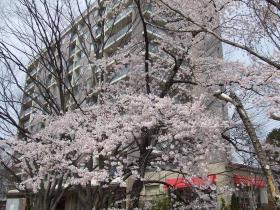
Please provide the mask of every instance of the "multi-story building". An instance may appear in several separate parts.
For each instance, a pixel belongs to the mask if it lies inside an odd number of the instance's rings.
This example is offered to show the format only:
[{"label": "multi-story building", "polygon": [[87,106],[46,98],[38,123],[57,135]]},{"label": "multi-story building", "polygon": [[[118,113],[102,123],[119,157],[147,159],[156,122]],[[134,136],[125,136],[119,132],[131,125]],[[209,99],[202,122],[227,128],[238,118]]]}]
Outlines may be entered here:
[{"label": "multi-story building", "polygon": [[[88,90],[87,94],[90,95],[89,91],[93,88],[101,77],[100,69],[94,69],[92,61],[102,57],[107,57],[119,47],[128,41],[138,26],[131,23],[135,22],[135,7],[131,4],[125,9],[117,15],[113,15],[104,22],[100,23],[101,20],[96,20],[99,16],[103,9],[98,6],[97,2],[90,7],[90,11],[84,13],[79,17],[74,20],[74,23],[63,31],[59,41],[61,48],[54,45],[58,43],[47,45],[54,46],[54,49],[47,49],[41,54],[34,58],[29,65],[26,80],[25,91],[20,119],[20,124],[25,128],[32,130],[32,114],[49,110],[56,109],[53,107],[49,107],[51,103],[57,103],[58,106],[62,106],[59,98],[63,97],[66,104],[70,107],[74,97],[78,104],[85,99],[80,95],[82,87]],[[105,78],[112,83],[125,76],[126,70],[115,75],[112,75],[111,78]],[[63,81],[58,81],[57,77],[58,71],[64,71]],[[59,95],[58,86],[63,86],[63,96]],[[62,66],[54,66],[59,62],[63,62]],[[85,21],[86,17],[90,18],[86,24]],[[110,13],[111,8],[105,12]],[[113,63],[108,61],[108,66]],[[50,56],[49,51],[54,54]],[[46,110],[41,108],[45,106]],[[74,93],[73,97],[69,96]],[[119,1],[115,1],[117,5]],[[84,102],[89,102],[88,99]]]},{"label": "multi-story building", "polygon": [[[91,92],[103,76],[108,82],[113,83],[125,77],[128,71],[127,66],[113,74],[107,72],[104,76],[100,69],[93,64],[97,59],[109,57],[117,53],[119,47],[124,46],[130,39],[142,39],[143,29],[137,8],[133,1],[129,1],[124,9],[114,15],[114,9],[121,1],[116,0],[114,5],[107,9],[101,8],[97,1],[85,12],[74,20],[72,24],[63,31],[60,39],[53,43],[49,43],[45,50],[34,58],[29,65],[26,80],[25,91],[20,119],[20,124],[25,128],[31,130],[35,125],[31,123],[33,114],[47,111],[52,112],[57,109],[68,109],[73,103],[73,99],[77,103],[91,103],[94,99]],[[208,54],[218,57],[222,57],[222,48],[221,43],[209,37],[204,43],[203,47]],[[147,31],[150,39],[166,36],[167,32],[155,27],[147,25]],[[146,16],[151,12],[152,8],[149,4],[144,3],[143,10]],[[150,53],[156,52],[156,47],[150,42]],[[109,72],[110,66],[115,62],[109,59],[106,63]],[[104,22],[101,16],[106,17],[102,14],[105,13],[107,18]],[[52,108],[52,103],[57,103]],[[81,91],[82,89],[87,91]]]}]

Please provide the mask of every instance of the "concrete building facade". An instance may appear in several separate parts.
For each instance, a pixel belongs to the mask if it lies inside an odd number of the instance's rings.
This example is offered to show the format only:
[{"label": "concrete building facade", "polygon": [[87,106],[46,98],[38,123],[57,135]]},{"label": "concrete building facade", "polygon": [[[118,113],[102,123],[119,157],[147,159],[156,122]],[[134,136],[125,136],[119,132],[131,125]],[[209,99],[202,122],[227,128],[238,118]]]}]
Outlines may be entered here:
[{"label": "concrete building facade", "polygon": [[[101,76],[100,69],[94,67],[94,61],[101,57],[108,57],[118,53],[118,48],[124,46],[131,39],[143,40],[143,31],[136,5],[133,1],[129,1],[124,9],[117,14],[109,14],[122,1],[116,0],[114,8],[106,8],[107,18],[101,28],[98,18],[100,8],[97,3],[91,6],[89,12],[82,13],[84,16],[75,18],[75,22],[65,29],[61,36],[61,46],[59,50],[55,49],[50,51],[54,54],[50,56],[47,48],[45,52],[36,57],[30,63],[25,86],[25,93],[23,97],[23,102],[20,119],[20,124],[25,128],[30,130],[39,125],[35,125],[31,122],[35,113],[44,113],[43,107],[52,109],[49,104],[53,101],[60,105],[62,103],[57,99],[60,93],[58,86],[61,81],[57,81],[56,74],[52,69],[57,68],[52,60],[56,60],[56,63],[63,62],[63,83],[64,89],[70,88],[71,91],[64,90],[63,92],[67,108],[71,108],[71,104],[73,104],[73,99],[70,92],[74,93],[76,101],[86,104],[94,103],[94,97],[86,97],[84,92],[82,95],[80,89],[86,89],[87,95],[91,95],[91,92],[99,81]],[[210,37],[209,36],[201,47],[211,56],[222,58],[222,46],[220,42]],[[106,65],[109,72],[104,76],[107,83],[113,83],[127,76],[128,69],[125,67],[112,75],[110,72],[110,66],[115,62],[109,59]],[[147,31],[150,39],[159,38],[162,36],[168,36],[168,32],[152,26],[147,25]],[[143,9],[145,16],[152,12],[152,7],[147,3],[143,3]],[[91,32],[85,23],[86,19],[82,17],[88,17],[91,22]],[[156,46],[151,45],[149,50],[151,54],[156,50]],[[63,54],[63,60],[60,56],[59,53]],[[90,37],[94,35],[94,40]]]}]

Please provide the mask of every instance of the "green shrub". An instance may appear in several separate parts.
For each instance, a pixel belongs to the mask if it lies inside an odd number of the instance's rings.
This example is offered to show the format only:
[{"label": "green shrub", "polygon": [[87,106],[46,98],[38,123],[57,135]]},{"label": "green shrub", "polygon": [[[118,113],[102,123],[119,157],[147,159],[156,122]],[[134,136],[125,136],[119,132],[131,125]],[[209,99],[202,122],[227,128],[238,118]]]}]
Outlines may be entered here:
[{"label": "green shrub", "polygon": [[230,207],[226,205],[226,203],[224,199],[225,198],[221,198],[221,209],[219,210],[230,210]]},{"label": "green shrub", "polygon": [[239,205],[240,207],[239,203],[239,199],[235,194],[234,192],[231,197],[231,210],[239,210]]}]

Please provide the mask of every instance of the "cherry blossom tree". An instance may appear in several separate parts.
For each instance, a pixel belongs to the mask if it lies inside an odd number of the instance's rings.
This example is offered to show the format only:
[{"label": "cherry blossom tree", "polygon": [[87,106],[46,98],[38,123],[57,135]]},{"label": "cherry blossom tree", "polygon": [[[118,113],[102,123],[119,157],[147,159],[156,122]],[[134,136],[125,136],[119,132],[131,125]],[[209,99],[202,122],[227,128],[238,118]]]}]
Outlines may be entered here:
[{"label": "cherry blossom tree", "polygon": [[[250,66],[240,63],[230,63],[222,66],[223,74],[218,77],[214,77],[214,81],[224,87],[224,91],[229,91],[227,92],[220,91],[215,95],[219,98],[234,105],[243,121],[244,125],[253,145],[264,174],[266,174],[270,188],[270,192],[275,200],[279,200],[279,193],[274,179],[268,163],[268,159],[265,155],[253,124],[243,105],[242,101],[235,92],[252,92],[257,107],[267,106],[270,107],[268,113],[273,119],[278,120],[279,108],[279,77],[278,46],[279,38],[278,34],[279,6],[278,2],[274,1],[256,1],[252,0],[244,1],[201,1],[195,3],[180,1],[158,1],[157,12],[155,12],[155,19],[158,14],[167,13],[166,10],[170,11],[174,14],[168,17],[166,23],[167,30],[175,31],[183,34],[187,31],[200,36],[207,34],[214,37],[225,44],[244,51],[248,54],[248,58],[252,60],[252,64]],[[199,15],[199,11],[204,11],[205,16]],[[230,93],[230,95],[223,94]],[[241,107],[242,111],[239,111]]]},{"label": "cherry blossom tree", "polygon": [[[92,1],[51,1],[39,0],[37,1],[17,1],[13,7],[3,13],[4,26],[1,30],[0,53],[1,66],[6,74],[1,75],[1,111],[1,125],[7,132],[19,135],[18,143],[24,145],[24,142],[30,142],[25,146],[30,148],[38,143],[39,152],[46,152],[45,156],[50,156],[53,152],[58,153],[62,149],[62,145],[49,150],[48,146],[57,144],[49,139],[45,140],[29,135],[38,129],[28,129],[25,123],[20,119],[24,113],[19,109],[32,101],[32,110],[39,115],[49,115],[55,118],[64,114],[67,110],[79,108],[85,102],[94,103],[97,97],[93,92],[94,85],[105,80],[105,70],[104,66],[107,62],[103,57],[104,48],[111,35],[104,37],[105,28],[109,22],[98,25],[100,20],[105,19],[105,6],[109,7],[108,3],[99,1],[97,9],[99,20],[91,18]],[[39,209],[55,208],[63,193],[67,188],[65,182],[70,174],[65,170],[55,172],[50,176],[45,175],[40,169],[31,168],[27,173],[30,178],[26,187],[20,190],[26,192],[32,203]],[[62,44],[69,41],[73,41],[74,37],[78,37],[79,47],[74,47],[81,52],[77,56],[84,55],[87,65],[82,66],[82,71],[75,82],[70,72],[74,65],[73,56],[70,47]],[[29,181],[43,176],[47,184],[38,190],[35,186],[36,194],[29,193]],[[13,154],[5,148],[5,152],[18,164],[28,164],[19,162],[18,155],[28,160],[32,157],[24,157],[23,151],[12,147]],[[17,175],[13,165],[7,165],[3,163],[5,168],[16,178],[17,182],[23,178]],[[34,118],[30,123],[42,129],[44,122]],[[22,79],[22,73],[27,75],[27,80],[31,81],[31,85],[24,85]],[[101,32],[101,40],[96,38],[100,35],[91,29],[98,26]],[[65,33],[69,28],[73,30],[70,37],[65,37]],[[82,94],[76,94],[79,85]],[[82,20],[77,24],[78,14]],[[37,185],[43,185],[38,178]],[[51,87],[52,83],[56,83],[56,88]],[[68,155],[61,152],[62,157]],[[40,144],[36,141],[46,141]],[[84,35],[85,30],[90,33]],[[109,18],[116,19],[114,15]],[[77,30],[83,26],[83,30]],[[8,143],[13,147],[17,146]],[[113,76],[109,75],[109,79]]]},{"label": "cherry blossom tree", "polygon": [[[51,200],[47,203],[42,201],[54,193],[60,193],[60,197],[72,185],[92,183],[97,186],[111,183],[113,181],[123,185],[129,174],[137,177],[132,190],[139,189],[145,182],[145,173],[148,167],[154,170],[171,170],[183,173],[185,177],[200,176],[207,177],[207,166],[211,161],[211,154],[221,147],[220,128],[220,121],[207,112],[199,100],[194,103],[179,104],[169,97],[163,99],[153,95],[140,94],[135,96],[125,95],[119,95],[117,101],[107,101],[102,104],[86,109],[82,112],[78,110],[67,113],[63,117],[51,118],[50,122],[46,121],[46,128],[35,134],[29,140],[11,140],[7,142],[19,158],[15,165],[19,173],[23,174],[23,180],[18,184],[21,190],[33,189],[34,196],[47,196],[35,200],[39,202],[37,209],[55,209],[58,200]],[[93,157],[102,157],[102,164],[92,165],[88,164]],[[135,191],[132,198],[139,199],[140,191]],[[170,168],[170,164],[175,166]]]},{"label": "cherry blossom tree", "polygon": [[[249,1],[245,5],[250,6],[249,15],[246,20],[240,19],[241,15],[236,8],[243,6],[243,2],[229,1],[185,1],[179,0],[171,1],[163,0],[146,2],[138,0],[132,2],[137,17],[129,27],[128,31],[137,24],[143,33],[136,34],[128,40],[124,40],[116,53],[112,52],[105,56],[104,49],[114,30],[105,35],[107,22],[106,18],[119,13],[128,5],[129,1],[122,1],[115,7],[115,1],[98,1],[98,21],[90,19],[91,4],[85,0],[85,11],[79,6],[75,8],[73,2],[68,1],[50,6],[47,1],[40,0],[42,11],[28,1],[20,1],[26,10],[18,9],[18,16],[28,14],[27,24],[33,33],[18,33],[20,28],[12,28],[13,33],[23,45],[29,47],[27,51],[23,51],[30,62],[41,55],[39,61],[55,79],[59,85],[59,97],[55,97],[43,81],[33,78],[29,70],[4,40],[0,44],[0,57],[17,82],[11,62],[33,79],[47,106],[19,85],[22,92],[36,102],[38,108],[43,111],[43,116],[34,118],[34,123],[43,125],[40,131],[33,133],[24,133],[23,137],[6,143],[15,151],[11,155],[15,161],[14,167],[22,173],[18,182],[20,189],[30,192],[37,198],[34,203],[37,209],[55,208],[62,195],[68,188],[78,186],[86,195],[89,210],[95,202],[95,189],[115,183],[123,185],[127,179],[133,177],[132,187],[128,192],[130,210],[139,206],[140,194],[146,182],[145,176],[148,169],[174,171],[188,178],[194,176],[206,176],[209,163],[215,158],[213,154],[227,150],[227,146],[221,139],[222,128],[227,126],[223,123],[226,113],[224,104],[213,97],[228,99],[226,93],[237,90],[255,92],[259,100],[259,105],[268,101],[277,107],[279,73],[276,60],[259,52],[256,44],[262,39],[251,34],[256,31],[249,27],[245,34],[234,34],[234,26],[238,27],[252,19],[254,14]],[[78,84],[68,84],[69,77],[64,70],[70,68],[72,64],[71,55],[62,53],[63,27],[70,21],[70,26],[80,41],[81,52],[85,54],[88,64],[81,81],[89,75],[93,88],[83,88],[86,84],[82,82],[78,94],[74,94]],[[222,60],[221,42],[243,49],[258,59],[249,67],[236,62],[226,62]],[[259,156],[259,160],[264,171],[271,181],[270,188],[275,187],[271,170],[267,169],[267,158],[262,149],[253,127],[240,103],[233,103],[237,109],[241,107],[240,116],[244,116],[244,124]],[[73,30],[82,27],[76,25],[76,14],[81,15],[83,26],[91,32],[85,36]],[[100,40],[91,29],[97,21],[100,25]],[[94,105],[88,107],[84,102],[89,99],[93,99]],[[129,69],[122,81],[117,78],[125,70]],[[54,8],[55,18],[48,12],[48,8]],[[72,104],[67,104],[66,96],[71,98]],[[193,207],[198,203],[182,203]],[[105,13],[110,8],[113,13]],[[89,49],[89,44],[93,44],[93,49]],[[41,52],[46,47],[46,54]],[[224,101],[232,103],[233,99]],[[59,54],[58,60],[55,53]]]}]

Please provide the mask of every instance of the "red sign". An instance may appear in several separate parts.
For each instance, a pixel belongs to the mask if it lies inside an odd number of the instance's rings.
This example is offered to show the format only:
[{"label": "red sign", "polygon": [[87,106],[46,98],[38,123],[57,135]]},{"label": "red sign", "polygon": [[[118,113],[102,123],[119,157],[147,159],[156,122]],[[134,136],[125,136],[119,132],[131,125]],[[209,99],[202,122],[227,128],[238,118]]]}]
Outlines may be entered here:
[{"label": "red sign", "polygon": [[253,186],[260,188],[262,188],[266,187],[266,183],[263,179],[254,177],[245,176],[235,175],[234,178],[234,182],[236,185]]}]

